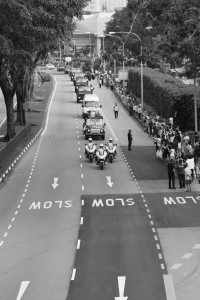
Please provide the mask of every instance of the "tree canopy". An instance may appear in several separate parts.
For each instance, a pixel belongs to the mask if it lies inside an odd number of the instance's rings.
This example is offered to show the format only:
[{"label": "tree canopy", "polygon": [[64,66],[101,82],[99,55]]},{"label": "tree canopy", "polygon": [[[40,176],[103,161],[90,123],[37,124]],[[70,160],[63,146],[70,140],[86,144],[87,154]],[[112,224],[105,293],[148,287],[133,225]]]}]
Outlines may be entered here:
[{"label": "tree canopy", "polygon": [[18,101],[26,102],[27,90],[30,86],[31,79],[37,63],[39,59],[43,59],[52,51],[57,49],[60,42],[69,38],[75,27],[74,18],[82,19],[83,9],[87,4],[89,0],[55,0],[51,1],[47,0],[2,0],[0,3],[0,86],[4,95],[7,112],[8,127],[7,130],[7,139],[11,139],[15,134],[12,107],[13,97],[17,89],[21,89],[22,93],[17,93],[22,98]]},{"label": "tree canopy", "polygon": [[[156,67],[161,66],[163,62],[168,62],[173,67],[185,66],[186,75],[192,78],[199,74],[200,62],[200,58],[199,54],[200,50],[200,2],[197,0],[151,0],[145,1],[129,0],[127,7],[119,11],[116,11],[111,20],[107,23],[106,32],[107,35],[111,31],[123,31],[127,32],[131,31],[139,35],[142,41],[143,47],[143,60],[149,65]],[[125,45],[125,48],[136,58],[139,54],[139,47],[137,39],[134,39],[134,35],[129,35]],[[111,51],[111,45],[114,41],[109,38],[107,44],[108,51]],[[115,42],[119,45],[119,43],[116,38]]]}]

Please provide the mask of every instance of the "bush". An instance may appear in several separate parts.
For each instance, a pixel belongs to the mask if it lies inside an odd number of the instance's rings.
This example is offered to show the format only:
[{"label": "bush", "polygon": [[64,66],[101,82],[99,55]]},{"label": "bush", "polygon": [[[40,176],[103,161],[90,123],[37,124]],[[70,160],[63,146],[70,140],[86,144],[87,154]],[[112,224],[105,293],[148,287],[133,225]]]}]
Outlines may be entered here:
[{"label": "bush", "polygon": [[[144,101],[144,107],[145,103],[153,107],[159,115],[166,119],[172,116],[174,119],[177,126],[179,124],[180,130],[184,131],[189,130],[194,130],[194,87],[190,85],[186,85],[177,79],[172,76],[168,74],[164,74],[157,70],[144,67],[143,70]],[[133,68],[129,69],[128,76],[128,89],[136,95],[136,97],[141,97],[141,77],[140,68]],[[198,100],[200,95],[200,88],[197,86]]]}]

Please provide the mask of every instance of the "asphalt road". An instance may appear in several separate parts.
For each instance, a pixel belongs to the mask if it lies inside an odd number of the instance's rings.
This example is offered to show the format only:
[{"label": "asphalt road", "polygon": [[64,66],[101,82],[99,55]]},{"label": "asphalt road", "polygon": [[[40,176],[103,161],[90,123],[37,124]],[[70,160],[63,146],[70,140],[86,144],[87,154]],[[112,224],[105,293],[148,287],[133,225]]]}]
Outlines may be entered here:
[{"label": "asphalt road", "polygon": [[[199,185],[193,183],[193,190],[190,194],[177,188],[173,193],[167,189],[166,169],[162,163],[155,158],[155,150],[152,142],[120,106],[119,119],[114,119],[113,107],[115,100],[110,90],[104,87],[100,90],[94,81],[95,93],[99,95],[106,123],[106,141],[111,136],[118,142],[118,157],[113,163],[106,165],[104,170],[86,160],[84,156],[85,139],[82,130],[81,104],[77,104],[72,84],[67,75],[55,73],[55,88],[50,105],[46,126],[43,132],[22,156],[11,174],[0,184],[0,286],[2,299],[53,300],[113,299],[120,300],[130,299],[137,300],[155,299],[180,300],[199,300],[199,259],[200,251],[199,212]],[[132,129],[134,138],[132,151],[127,152],[127,129]],[[102,141],[97,140],[97,145]]]}]

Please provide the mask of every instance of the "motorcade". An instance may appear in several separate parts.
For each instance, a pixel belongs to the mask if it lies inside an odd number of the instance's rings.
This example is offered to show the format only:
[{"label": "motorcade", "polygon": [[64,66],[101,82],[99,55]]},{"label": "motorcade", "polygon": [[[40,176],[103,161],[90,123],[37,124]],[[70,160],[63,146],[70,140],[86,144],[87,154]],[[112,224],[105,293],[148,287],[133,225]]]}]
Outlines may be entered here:
[{"label": "motorcade", "polygon": [[84,97],[82,107],[82,115],[84,119],[88,118],[91,114],[93,112],[98,114],[101,115],[101,111],[102,105],[100,105],[100,103],[99,99],[97,95],[93,93],[94,94],[86,94]]},{"label": "motorcade", "polygon": [[58,63],[57,66],[57,71],[64,71],[65,66],[64,63]]},{"label": "motorcade", "polygon": [[77,103],[79,103],[82,99],[83,101],[84,96],[87,94],[92,94],[94,89],[92,86],[78,86],[77,91]]},{"label": "motorcade", "polygon": [[103,117],[97,114],[90,114],[92,115],[88,118],[84,120],[86,121],[83,123],[83,132],[85,136],[85,139],[87,139],[90,137],[94,138],[95,137],[99,137],[103,140],[105,140],[105,127],[106,123],[104,123]]}]

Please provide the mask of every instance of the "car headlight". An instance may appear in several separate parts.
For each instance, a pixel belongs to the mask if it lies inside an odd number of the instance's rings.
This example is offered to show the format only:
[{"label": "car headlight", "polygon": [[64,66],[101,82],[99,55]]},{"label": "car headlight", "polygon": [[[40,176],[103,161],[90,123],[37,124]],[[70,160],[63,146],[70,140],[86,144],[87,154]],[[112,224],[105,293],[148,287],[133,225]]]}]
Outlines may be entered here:
[{"label": "car headlight", "polygon": [[87,129],[87,132],[90,133],[92,131],[89,129]]},{"label": "car headlight", "polygon": [[101,129],[100,132],[103,133],[104,131],[104,129]]}]

